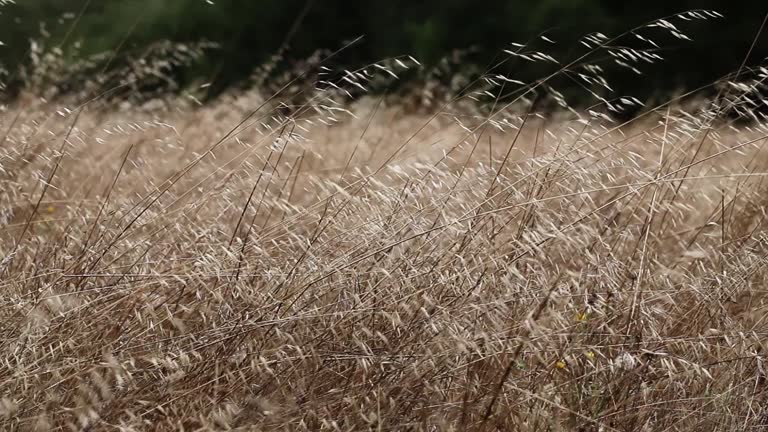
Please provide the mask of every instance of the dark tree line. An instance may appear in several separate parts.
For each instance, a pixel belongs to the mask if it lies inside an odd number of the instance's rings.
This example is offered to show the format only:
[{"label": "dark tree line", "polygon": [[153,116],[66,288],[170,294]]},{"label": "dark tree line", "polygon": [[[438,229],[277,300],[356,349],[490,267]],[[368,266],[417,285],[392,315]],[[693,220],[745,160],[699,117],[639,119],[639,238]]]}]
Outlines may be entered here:
[{"label": "dark tree line", "polygon": [[[334,50],[360,35],[365,38],[342,51],[332,62],[338,66],[356,66],[394,55],[410,54],[429,66],[458,49],[466,49],[462,62],[482,67],[492,63],[511,42],[528,42],[544,31],[548,39],[558,42],[541,47],[557,58],[569,58],[578,48],[578,38],[593,31],[616,35],[644,22],[690,9],[712,9],[724,14],[724,18],[692,23],[685,32],[693,41],[665,38],[658,51],[666,61],[647,69],[642,79],[631,73],[617,72],[610,78],[617,91],[629,91],[641,97],[704,85],[738,68],[749,49],[768,10],[765,0],[701,0],[622,2],[611,0],[556,0],[502,1],[441,0],[368,2],[345,0],[20,0],[0,6],[0,62],[7,71],[6,80],[11,86],[17,69],[30,62],[30,41],[37,40],[48,49],[59,48],[67,61],[102,52],[117,51],[106,67],[118,66],[121,58],[140,52],[157,40],[184,42],[209,41],[219,44],[190,66],[173,72],[181,84],[213,80],[212,93],[241,82],[276,54],[283,55],[276,65],[283,68],[309,57],[321,49]],[[749,60],[751,64],[763,63],[768,53],[768,30],[757,41]],[[531,79],[544,72],[536,66],[523,64],[515,67],[521,77]]]}]

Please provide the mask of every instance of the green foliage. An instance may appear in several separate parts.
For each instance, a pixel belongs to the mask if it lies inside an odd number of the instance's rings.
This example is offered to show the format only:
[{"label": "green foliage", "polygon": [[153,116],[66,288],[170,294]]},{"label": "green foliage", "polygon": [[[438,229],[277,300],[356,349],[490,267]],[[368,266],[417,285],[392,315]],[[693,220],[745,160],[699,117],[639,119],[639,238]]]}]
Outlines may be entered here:
[{"label": "green foliage", "polygon": [[[259,66],[276,54],[282,54],[282,66],[307,58],[319,49],[335,50],[348,40],[363,35],[361,42],[344,50],[333,62],[338,66],[356,66],[394,55],[411,54],[428,64],[434,64],[454,50],[474,47],[474,54],[467,60],[478,65],[486,65],[512,42],[527,42],[545,30],[559,44],[542,47],[557,58],[570,56],[578,47],[577,38],[593,31],[614,34],[656,18],[692,8],[711,8],[727,15],[723,21],[698,24],[691,34],[695,42],[672,41],[664,45],[665,65],[652,67],[642,81],[631,74],[619,73],[613,77],[618,90],[632,89],[633,93],[648,96],[652,89],[666,91],[705,84],[738,67],[753,39],[766,8],[763,2],[756,0],[729,3],[713,0],[676,3],[672,10],[668,1],[650,0],[633,4],[606,0],[543,0],[520,2],[493,0],[474,2],[465,0],[364,2],[345,0],[163,0],[26,0],[0,6],[0,61],[14,78],[19,67],[28,64],[31,39],[45,40],[48,48],[61,46],[65,56],[75,57],[116,50],[118,59],[142,51],[158,40],[181,42],[213,41],[221,46],[185,72],[178,71],[178,79],[184,83],[214,81],[214,91],[244,80]],[[752,61],[759,61],[768,55],[768,44],[763,37],[752,56]],[[533,77],[541,70],[524,64],[518,75]]]}]

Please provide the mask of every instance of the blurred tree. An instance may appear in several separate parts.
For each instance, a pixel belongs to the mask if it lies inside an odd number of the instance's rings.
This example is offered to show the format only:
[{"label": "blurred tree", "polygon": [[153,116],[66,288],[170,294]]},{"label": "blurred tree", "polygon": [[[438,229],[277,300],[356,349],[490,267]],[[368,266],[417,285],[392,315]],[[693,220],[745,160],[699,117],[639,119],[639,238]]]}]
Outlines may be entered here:
[{"label": "blurred tree", "polygon": [[[694,8],[710,8],[722,12],[727,19],[697,24],[691,33],[693,44],[664,37],[661,54],[667,59],[665,64],[652,67],[642,82],[623,70],[610,76],[618,91],[630,91],[641,96],[705,84],[738,67],[747,51],[768,8],[762,0],[727,2],[716,0],[680,1],[671,7],[668,0],[647,0],[637,4],[604,0],[534,0],[514,2],[503,0],[470,1],[466,0],[363,2],[348,0],[55,0],[25,0],[0,6],[0,61],[13,76],[18,66],[29,63],[30,40],[43,40],[48,48],[61,47],[65,56],[81,56],[117,49],[117,56],[140,52],[154,41],[165,39],[178,42],[215,41],[221,46],[191,69],[177,72],[180,82],[213,81],[213,93],[247,79],[255,68],[279,53],[283,55],[282,66],[304,59],[319,49],[337,49],[345,41],[363,35],[364,39],[333,59],[336,65],[358,65],[394,55],[411,54],[430,65],[455,49],[476,47],[467,60],[485,66],[512,42],[526,42],[545,30],[559,44],[542,46],[543,50],[559,58],[568,58],[578,51],[578,37],[594,31],[615,34],[656,18]],[[757,63],[768,55],[768,31],[758,43],[751,60]],[[529,79],[543,72],[538,66],[514,64],[516,74]]]}]

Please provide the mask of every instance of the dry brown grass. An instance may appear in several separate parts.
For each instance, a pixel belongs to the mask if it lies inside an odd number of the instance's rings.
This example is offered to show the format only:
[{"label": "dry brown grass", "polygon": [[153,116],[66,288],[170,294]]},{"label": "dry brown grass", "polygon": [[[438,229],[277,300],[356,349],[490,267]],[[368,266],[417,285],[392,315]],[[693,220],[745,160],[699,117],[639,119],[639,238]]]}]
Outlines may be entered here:
[{"label": "dry brown grass", "polygon": [[[472,116],[462,119],[470,134],[447,114],[424,118],[367,98],[349,108],[356,118],[335,110],[283,118],[266,108],[232,134],[231,129],[261,100],[249,93],[198,109],[148,110],[132,108],[57,114],[55,106],[27,101],[6,111],[0,157],[0,240],[2,429],[9,430],[648,430],[759,430],[768,423],[763,345],[766,339],[765,149],[766,127],[717,128],[669,108],[621,129],[590,122],[528,120],[521,134],[509,125],[504,132]],[[509,114],[509,123],[519,127],[523,118]]]}]

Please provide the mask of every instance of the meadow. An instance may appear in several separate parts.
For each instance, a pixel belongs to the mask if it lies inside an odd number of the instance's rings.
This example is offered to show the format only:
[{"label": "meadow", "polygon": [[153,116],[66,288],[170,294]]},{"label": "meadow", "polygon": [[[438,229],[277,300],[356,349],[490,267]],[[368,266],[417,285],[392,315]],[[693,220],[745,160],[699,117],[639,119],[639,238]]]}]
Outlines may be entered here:
[{"label": "meadow", "polygon": [[[182,95],[118,104],[101,97],[62,100],[28,93],[6,106],[0,118],[0,342],[0,428],[7,430],[321,430],[710,431],[763,430],[768,424],[765,362],[768,301],[766,296],[768,125],[746,97],[768,73],[755,68],[757,81],[731,81],[715,100],[670,99],[628,122],[613,119],[605,110],[566,107],[548,112],[488,96],[486,111],[463,101],[482,99],[484,92],[441,100],[426,108],[412,109],[403,99],[372,95],[348,97],[367,77],[351,72],[300,100],[257,90],[235,90],[205,105]],[[384,76],[419,64],[405,57],[374,69]],[[748,118],[737,121],[722,113],[737,110]],[[488,74],[491,85],[503,86],[504,77]]]}]

